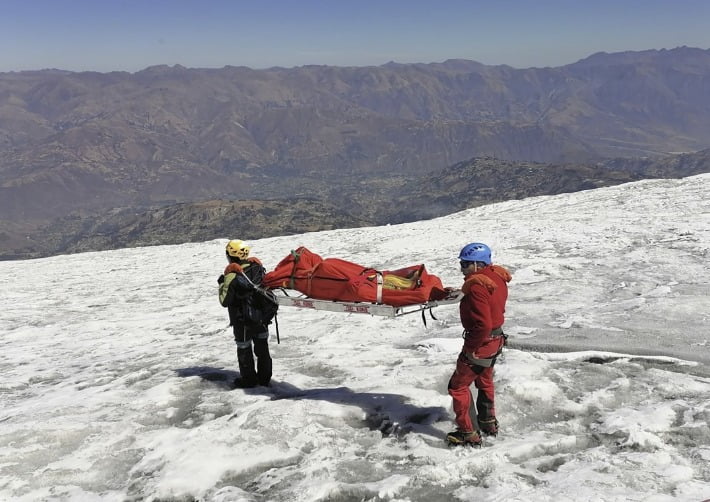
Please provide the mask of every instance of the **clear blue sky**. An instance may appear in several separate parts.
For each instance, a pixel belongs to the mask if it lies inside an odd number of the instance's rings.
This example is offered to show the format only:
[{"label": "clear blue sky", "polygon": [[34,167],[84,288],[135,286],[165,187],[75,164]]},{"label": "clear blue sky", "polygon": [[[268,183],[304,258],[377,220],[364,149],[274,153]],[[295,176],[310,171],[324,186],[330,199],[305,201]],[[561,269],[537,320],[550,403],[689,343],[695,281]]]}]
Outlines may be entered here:
[{"label": "clear blue sky", "polygon": [[469,59],[488,64],[507,64],[515,67],[556,66],[572,63],[596,52],[672,48],[684,45],[710,49],[710,0],[287,0],[0,0],[0,72],[50,68],[78,71],[137,71],[155,64],[179,64],[190,67],[248,66],[254,68],[316,64],[340,66],[380,65],[390,61],[403,63],[438,62],[453,58]]}]

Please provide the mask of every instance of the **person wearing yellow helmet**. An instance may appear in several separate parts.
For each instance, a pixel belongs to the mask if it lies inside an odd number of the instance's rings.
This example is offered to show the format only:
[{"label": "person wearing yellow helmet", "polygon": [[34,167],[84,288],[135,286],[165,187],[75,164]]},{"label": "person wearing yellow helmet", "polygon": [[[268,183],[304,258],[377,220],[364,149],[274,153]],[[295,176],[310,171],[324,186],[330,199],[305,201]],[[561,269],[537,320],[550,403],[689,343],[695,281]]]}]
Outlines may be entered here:
[{"label": "person wearing yellow helmet", "polygon": [[[234,337],[237,347],[237,353],[240,375],[234,382],[236,388],[247,388],[259,385],[269,386],[272,374],[272,359],[269,351],[268,340],[269,335],[268,326],[273,315],[265,312],[273,306],[265,302],[262,296],[257,290],[265,274],[265,270],[259,258],[249,256],[250,248],[242,240],[230,240],[226,246],[226,256],[229,263],[218,279],[220,304],[228,309],[230,324],[233,328]],[[254,355],[258,360],[255,367]]]}]

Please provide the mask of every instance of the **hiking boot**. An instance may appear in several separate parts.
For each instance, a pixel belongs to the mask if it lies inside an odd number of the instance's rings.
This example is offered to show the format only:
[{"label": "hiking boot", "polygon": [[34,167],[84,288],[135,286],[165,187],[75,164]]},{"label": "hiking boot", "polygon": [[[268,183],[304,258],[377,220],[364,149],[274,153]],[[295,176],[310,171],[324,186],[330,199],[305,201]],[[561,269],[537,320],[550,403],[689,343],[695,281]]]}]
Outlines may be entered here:
[{"label": "hiking boot", "polygon": [[253,388],[257,386],[257,382],[255,380],[242,378],[243,377],[238,377],[234,380],[233,384],[233,388]]},{"label": "hiking boot", "polygon": [[494,417],[486,419],[479,419],[478,422],[482,433],[485,435],[494,437],[497,436],[499,425],[497,419]]},{"label": "hiking boot", "polygon": [[480,447],[482,443],[481,435],[476,431],[466,432],[457,430],[447,434],[446,439],[447,443],[452,446],[465,446]]}]

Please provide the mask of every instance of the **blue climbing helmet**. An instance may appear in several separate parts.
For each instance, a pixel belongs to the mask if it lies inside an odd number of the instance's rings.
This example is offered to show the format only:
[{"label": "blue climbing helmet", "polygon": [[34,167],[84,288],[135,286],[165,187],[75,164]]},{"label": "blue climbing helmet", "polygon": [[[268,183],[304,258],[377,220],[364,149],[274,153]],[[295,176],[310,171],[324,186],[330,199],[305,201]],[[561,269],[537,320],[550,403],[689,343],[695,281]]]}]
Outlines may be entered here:
[{"label": "blue climbing helmet", "polygon": [[462,261],[473,262],[482,262],[489,266],[492,262],[492,253],[490,248],[486,244],[480,243],[471,243],[464,246],[459,255],[459,259]]}]

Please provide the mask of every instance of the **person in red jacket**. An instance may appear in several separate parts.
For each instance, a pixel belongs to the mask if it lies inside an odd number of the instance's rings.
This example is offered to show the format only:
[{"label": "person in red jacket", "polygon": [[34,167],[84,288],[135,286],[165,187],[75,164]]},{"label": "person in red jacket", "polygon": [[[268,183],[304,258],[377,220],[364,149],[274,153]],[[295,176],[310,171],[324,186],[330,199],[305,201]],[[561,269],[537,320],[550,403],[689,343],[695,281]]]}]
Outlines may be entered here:
[{"label": "person in red jacket", "polygon": [[[481,243],[472,243],[465,246],[459,254],[461,270],[465,277],[462,290],[464,294],[459,308],[464,340],[463,348],[458,358],[455,370],[448,383],[448,391],[452,399],[457,429],[447,435],[446,440],[450,445],[462,445],[481,446],[481,433],[494,436],[498,433],[498,424],[495,411],[493,369],[497,356],[501,353],[506,338],[502,329],[508,292],[507,283],[513,278],[505,268],[492,264],[490,247]],[[475,405],[470,388],[473,383],[478,392]]]}]

